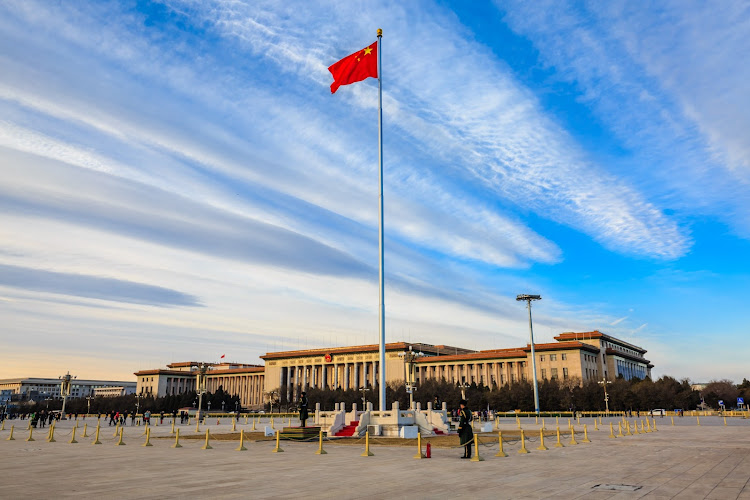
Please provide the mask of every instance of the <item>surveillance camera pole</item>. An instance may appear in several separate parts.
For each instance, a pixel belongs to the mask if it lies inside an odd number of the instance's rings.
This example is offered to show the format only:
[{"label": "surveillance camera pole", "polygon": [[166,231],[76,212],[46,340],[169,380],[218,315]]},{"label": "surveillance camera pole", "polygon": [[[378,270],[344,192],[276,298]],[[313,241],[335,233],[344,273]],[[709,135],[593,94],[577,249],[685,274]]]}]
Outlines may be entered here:
[{"label": "surveillance camera pole", "polygon": [[534,295],[522,294],[517,296],[516,301],[526,301],[529,313],[529,319],[530,341],[532,365],[534,395],[535,409],[535,413],[539,414],[540,410],[538,390],[535,350],[533,335],[531,307],[531,302],[535,300],[541,300],[541,295]]}]

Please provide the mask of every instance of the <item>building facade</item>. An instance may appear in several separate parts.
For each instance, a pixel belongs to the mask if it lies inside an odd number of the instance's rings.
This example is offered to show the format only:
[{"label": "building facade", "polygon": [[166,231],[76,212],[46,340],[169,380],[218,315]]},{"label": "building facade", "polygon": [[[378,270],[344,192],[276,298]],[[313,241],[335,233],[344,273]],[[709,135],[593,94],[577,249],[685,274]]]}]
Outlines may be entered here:
[{"label": "building facade", "polygon": [[[0,379],[0,391],[9,393],[14,400],[26,400],[41,401],[47,399],[62,399],[61,392],[61,379],[47,378],[16,378],[12,379]],[[85,380],[73,378],[71,382],[70,398],[77,398],[95,396],[95,389],[117,387],[134,394],[136,388],[136,382]]]},{"label": "building facade", "polygon": [[[352,389],[377,386],[379,378],[379,358],[378,345],[368,345],[265,353],[263,366],[232,363],[207,364],[206,391],[214,393],[220,387],[231,395],[239,395],[243,408],[260,409],[269,399],[295,401],[305,388]],[[398,342],[386,344],[386,383],[400,383],[407,379],[406,370],[413,370],[411,379],[418,383],[432,379],[461,384],[503,385],[532,379],[531,346],[477,351],[452,346]],[[553,338],[556,342],[535,344],[537,376],[539,380],[557,379],[580,383],[595,380],[651,376],[652,365],[644,356],[647,350],[598,331],[576,333],[567,331]],[[196,390],[199,362],[170,363],[167,368],[136,372],[138,394],[158,397]],[[419,354],[413,364],[405,363],[406,350]]]}]

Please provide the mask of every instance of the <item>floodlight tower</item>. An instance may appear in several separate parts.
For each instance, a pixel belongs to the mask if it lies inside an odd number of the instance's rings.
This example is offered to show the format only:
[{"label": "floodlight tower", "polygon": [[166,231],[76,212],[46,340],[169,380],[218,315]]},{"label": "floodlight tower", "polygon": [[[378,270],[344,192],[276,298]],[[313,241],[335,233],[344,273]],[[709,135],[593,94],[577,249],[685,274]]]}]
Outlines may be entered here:
[{"label": "floodlight tower", "polygon": [[519,294],[516,299],[518,301],[526,301],[529,313],[529,318],[530,340],[532,364],[535,409],[535,413],[539,414],[540,410],[539,403],[538,386],[536,364],[535,349],[533,335],[531,307],[531,302],[535,300],[541,300],[541,296],[539,295]]}]

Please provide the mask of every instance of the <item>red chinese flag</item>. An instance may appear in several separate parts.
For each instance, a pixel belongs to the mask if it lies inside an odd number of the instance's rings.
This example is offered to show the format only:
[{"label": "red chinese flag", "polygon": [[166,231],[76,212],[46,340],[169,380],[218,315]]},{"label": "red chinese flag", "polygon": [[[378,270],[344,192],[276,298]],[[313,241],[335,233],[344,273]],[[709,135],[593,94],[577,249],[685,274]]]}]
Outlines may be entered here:
[{"label": "red chinese flag", "polygon": [[369,77],[378,78],[377,57],[377,42],[340,60],[332,65],[328,68],[335,80],[331,85],[331,92],[334,94],[341,85],[346,85],[364,80]]}]

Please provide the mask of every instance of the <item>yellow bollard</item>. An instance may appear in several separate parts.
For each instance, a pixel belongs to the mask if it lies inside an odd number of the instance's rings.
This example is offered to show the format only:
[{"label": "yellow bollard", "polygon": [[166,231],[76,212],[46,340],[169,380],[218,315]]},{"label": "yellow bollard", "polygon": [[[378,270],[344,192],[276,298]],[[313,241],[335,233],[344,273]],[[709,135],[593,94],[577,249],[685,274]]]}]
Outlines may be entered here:
[{"label": "yellow bollard", "polygon": [[617,437],[624,437],[624,435],[622,431],[622,423],[620,422],[618,422],[618,432]]},{"label": "yellow bollard", "polygon": [[240,443],[238,447],[238,448],[235,449],[235,451],[246,451],[247,449],[244,445],[244,430],[241,430],[240,433]]},{"label": "yellow bollard", "polygon": [[642,419],[641,422],[641,433],[644,434],[646,433],[645,427]]},{"label": "yellow bollard", "polygon": [[581,441],[584,443],[588,443],[592,442],[588,439],[587,431],[587,427],[585,423],[584,425],[584,439]]},{"label": "yellow bollard", "polygon": [[[475,452],[474,456],[470,459],[470,461],[475,462],[484,461],[484,459],[480,456],[479,452],[478,441],[478,435],[474,433],[474,438]],[[522,434],[523,436],[523,432],[522,430]]]},{"label": "yellow bollard", "polygon": [[561,434],[558,426],[556,430],[557,441],[554,447],[559,448],[564,446],[561,441]]},{"label": "yellow bollard", "polygon": [[172,448],[181,448],[182,446],[179,442],[179,429],[180,428],[176,429],[175,438],[175,442]]},{"label": "yellow bollard", "polygon": [[321,426],[319,433],[319,449],[314,453],[317,455],[327,454],[327,453],[323,448],[323,430]]},{"label": "yellow bollard", "polygon": [[555,417],[556,421],[556,425],[559,425],[559,416],[557,416]]},{"label": "yellow bollard", "polygon": [[598,419],[594,418],[594,430],[597,431],[599,430],[597,420]]},{"label": "yellow bollard", "polygon": [[31,430],[32,426],[31,428],[31,420],[28,420],[28,422],[26,430]]},{"label": "yellow bollard", "polygon": [[174,435],[175,431],[175,422],[173,418],[172,420],[170,434],[173,435]]},{"label": "yellow bollard", "polygon": [[697,425],[700,426],[700,421],[699,416],[695,417],[697,418]]},{"label": "yellow bollard", "polygon": [[284,450],[280,448],[280,431],[278,430],[276,430],[276,448],[271,451],[275,453],[283,452]]},{"label": "yellow bollard", "polygon": [[646,432],[650,433],[651,432],[652,432],[651,428],[651,424],[648,418],[646,418],[646,422],[647,428]]},{"label": "yellow bollard", "polygon": [[217,421],[216,425],[220,425],[220,419],[221,418],[217,417]]},{"label": "yellow bollard", "polygon": [[671,425],[674,426],[674,416],[669,417],[671,418]]},{"label": "yellow bollard", "polygon": [[232,421],[232,427],[231,431],[234,432],[236,431],[236,418],[233,418]]},{"label": "yellow bollard", "polygon": [[525,442],[525,435],[523,429],[521,432],[521,447],[518,451],[518,453],[523,454],[528,454],[529,452],[526,447]]},{"label": "yellow bollard", "polygon": [[116,425],[115,431],[112,437],[117,437],[119,433],[119,421]]},{"label": "yellow bollard", "polygon": [[499,417],[495,417],[495,430],[498,430],[499,426]]},{"label": "yellow bollard", "polygon": [[576,417],[577,423],[578,424],[580,425],[580,416],[578,416]]},{"label": "yellow bollard", "polygon": [[13,438],[14,429],[14,425],[11,425],[10,434],[8,438],[6,440],[10,441],[11,440],[15,440],[14,436]]},{"label": "yellow bollard", "polygon": [[419,459],[423,459],[427,457],[422,453],[421,442],[421,433],[422,432],[418,431],[418,436],[417,440],[418,448],[418,453],[412,458]]},{"label": "yellow bollard", "polygon": [[146,439],[143,445],[141,446],[145,447],[149,447],[153,446],[150,442],[150,427],[147,427],[146,432]]},{"label": "yellow bollard", "polygon": [[612,438],[616,438],[616,437],[613,430],[613,424],[614,423],[610,422],[610,433],[609,437]]},{"label": "yellow bollard", "polygon": [[538,416],[535,416],[535,424],[538,424]]},{"label": "yellow bollard", "polygon": [[497,454],[494,456],[499,457],[506,457],[508,456],[504,451],[503,445],[502,434],[501,432],[498,432],[499,446],[499,450]]},{"label": "yellow bollard", "polygon": [[520,418],[517,417],[517,425],[518,429],[522,429],[522,425],[521,424]]},{"label": "yellow bollard", "polygon": [[367,431],[366,434],[365,451],[360,455],[364,457],[374,456],[374,455],[371,451],[370,453],[369,440],[369,431]]},{"label": "yellow bollard", "polygon": [[631,428],[629,420],[628,422],[627,420],[625,424],[626,426],[626,433],[624,433],[628,436],[632,436]]},{"label": "yellow bollard", "polygon": [[70,441],[68,442],[71,444],[76,444],[79,442],[75,439],[76,435],[76,431],[77,429],[75,426],[72,431],[72,436]]},{"label": "yellow bollard", "polygon": [[256,420],[257,419],[253,418],[252,429],[250,430],[255,431],[256,431]]},{"label": "yellow bollard", "polygon": [[100,427],[98,423],[95,433],[95,439],[92,443],[92,445],[102,444],[100,440],[99,441],[100,431]]},{"label": "yellow bollard", "polygon": [[575,438],[575,429],[573,428],[571,428],[571,440],[569,444],[570,445],[577,445],[578,443]]},{"label": "yellow bollard", "polygon": [[244,424],[247,425],[248,421],[248,417],[246,414],[245,419],[245,420]]},{"label": "yellow bollard", "polygon": [[119,434],[119,441],[115,444],[118,446],[122,446],[126,444],[123,441],[123,437],[124,437],[123,433],[123,429],[121,426]]},{"label": "yellow bollard", "polygon": [[288,425],[291,426],[291,420],[292,420],[290,416],[288,420]]},{"label": "yellow bollard", "polygon": [[271,417],[270,422],[271,428],[274,429],[274,419],[275,418]]},{"label": "yellow bollard", "polygon": [[637,435],[640,434],[638,427],[637,419],[636,421],[635,419],[633,423],[634,429],[633,434]]},{"label": "yellow bollard", "polygon": [[541,429],[544,430],[546,430],[545,424],[545,420],[543,418],[542,420],[542,425]]},{"label": "yellow bollard", "polygon": [[602,418],[600,415],[599,419],[599,423],[601,426],[602,422]]},{"label": "yellow bollard", "polygon": [[47,442],[56,442],[55,438],[54,440],[54,435],[55,427],[54,423],[49,427]]},{"label": "yellow bollard", "polygon": [[85,438],[90,436],[87,435],[87,423],[85,423],[83,433],[81,437]]},{"label": "yellow bollard", "polygon": [[656,425],[656,420],[654,419],[652,419],[652,430],[653,432],[657,432]]},{"label": "yellow bollard", "polygon": [[32,436],[33,432],[33,428],[29,427],[29,435],[27,439],[26,438],[27,443],[29,441],[35,441],[35,440]]},{"label": "yellow bollard", "polygon": [[204,446],[201,447],[201,449],[205,450],[212,449],[212,448],[209,443],[210,439],[210,431],[207,427],[206,432],[206,437]]},{"label": "yellow bollard", "polygon": [[726,426],[727,425],[726,416],[723,417],[724,426]]},{"label": "yellow bollard", "polygon": [[546,451],[549,449],[545,446],[544,441],[544,431],[542,430],[540,430],[540,446],[535,449],[542,451]]},{"label": "yellow bollard", "polygon": [[571,429],[572,427],[571,423],[571,419],[568,419],[568,428]]},{"label": "yellow bollard", "polygon": [[3,419],[1,424],[0,425],[0,431],[4,431],[5,429],[5,423],[6,419]]},{"label": "yellow bollard", "polygon": [[200,428],[199,427],[200,423],[200,419],[198,418],[196,418],[196,426],[195,431],[196,433],[200,432]]}]

